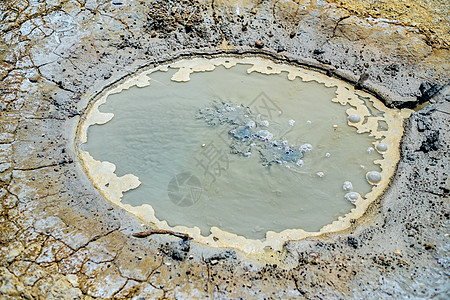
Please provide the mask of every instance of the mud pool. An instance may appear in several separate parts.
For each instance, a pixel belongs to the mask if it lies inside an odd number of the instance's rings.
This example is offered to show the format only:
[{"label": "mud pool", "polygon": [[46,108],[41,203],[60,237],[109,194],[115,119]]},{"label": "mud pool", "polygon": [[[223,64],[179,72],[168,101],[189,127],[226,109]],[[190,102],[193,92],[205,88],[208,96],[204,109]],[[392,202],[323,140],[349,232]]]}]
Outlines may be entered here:
[{"label": "mud pool", "polygon": [[[367,1],[357,0],[295,1],[0,1],[0,202],[0,299],[160,299],[450,299],[449,163],[450,159],[450,97],[448,0]],[[146,187],[142,175],[119,166],[120,160],[132,160],[124,154],[117,161],[81,151],[88,146],[95,131],[112,126],[121,114],[110,115],[114,97],[142,88],[150,90],[157,85],[148,78],[163,72],[174,75],[174,83],[190,85],[207,70],[210,76],[235,63],[225,63],[224,57],[245,59],[253,71],[250,77],[262,75],[275,79],[278,72],[296,81],[309,81],[311,74],[294,68],[300,66],[342,79],[351,85],[332,84],[332,78],[320,75],[314,79],[337,93],[336,102],[344,104],[348,124],[364,135],[371,134],[372,155],[380,157],[381,181],[353,204],[346,199],[347,213],[317,231],[294,229],[266,233],[266,239],[248,239],[212,226],[208,236],[188,225],[172,226],[149,204],[131,204],[131,195]],[[235,152],[230,158],[254,163],[253,168],[282,168],[276,161],[283,155],[263,141],[253,139],[250,158],[245,157],[248,143],[232,139],[224,148]],[[186,178],[193,185],[200,183],[188,175],[165,183],[167,205],[174,202],[192,209],[177,193],[168,194],[169,187]],[[201,130],[235,130],[239,137],[246,130],[226,122],[211,127],[204,117],[196,120]],[[289,152],[287,165],[295,165],[302,143],[292,138],[286,139],[295,151]],[[416,110],[408,118],[373,102],[365,92],[374,95],[390,108]],[[295,120],[293,129],[302,129],[306,124],[283,109],[283,121]],[[301,154],[305,170],[318,148]],[[270,71],[267,65],[250,60],[254,55],[272,60]],[[195,111],[195,118],[199,111],[221,102],[213,99]],[[267,130],[279,141],[278,132],[269,128],[276,123],[270,121]],[[138,238],[136,233],[160,231],[149,236]],[[378,173],[366,174],[374,183],[380,178]],[[207,149],[207,142],[199,141],[198,150]],[[248,126],[252,137],[261,129]],[[353,190],[364,193],[353,179]],[[175,237],[163,228],[183,233]],[[197,57],[212,59],[205,62],[190,60]],[[369,111],[381,111],[377,119]],[[259,114],[253,106],[251,116]],[[194,239],[184,239],[185,232]],[[291,68],[273,63],[290,64]]]},{"label": "mud pool", "polygon": [[[181,61],[135,77],[102,98],[95,107],[97,117],[103,117],[103,121],[87,123],[103,123],[89,127],[87,134],[88,140],[81,147],[84,160],[115,164],[114,173],[97,174],[87,161],[87,169],[98,189],[107,191],[115,183],[98,181],[99,176],[111,176],[124,184],[121,204],[138,213],[144,220],[159,224],[163,228],[176,228],[185,231],[194,229],[205,237],[215,230],[255,240],[265,238],[268,231],[278,234],[286,230],[300,229],[305,232],[315,232],[353,212],[355,207],[369,204],[372,190],[382,181],[389,182],[390,170],[383,171],[380,164],[386,151],[395,149],[395,143],[380,142],[395,124],[388,125],[384,117],[385,112],[377,109],[378,101],[360,92],[356,93],[342,83],[328,79],[324,75],[255,58],[244,60],[222,59]],[[120,196],[114,195],[116,201],[120,201]],[[151,208],[150,214],[142,212]]]}]

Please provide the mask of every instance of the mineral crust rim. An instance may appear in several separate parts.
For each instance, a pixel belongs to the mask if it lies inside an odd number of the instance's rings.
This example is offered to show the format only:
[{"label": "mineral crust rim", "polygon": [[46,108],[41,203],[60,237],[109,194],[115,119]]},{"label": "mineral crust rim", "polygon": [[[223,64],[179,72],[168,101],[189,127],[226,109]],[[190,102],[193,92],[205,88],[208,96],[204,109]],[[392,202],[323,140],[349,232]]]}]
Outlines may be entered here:
[{"label": "mineral crust rim", "polygon": [[[321,73],[283,62],[277,62],[257,56],[240,57],[234,56],[223,56],[212,58],[200,58],[182,59],[145,70],[130,75],[114,86],[106,89],[98,96],[90,100],[89,105],[79,123],[75,143],[78,156],[85,171],[93,184],[106,199],[120,207],[130,212],[146,223],[162,229],[172,230],[189,234],[197,242],[214,247],[229,247],[236,248],[251,256],[266,257],[281,250],[284,243],[289,240],[298,240],[330,233],[336,233],[348,229],[353,221],[363,216],[370,204],[383,194],[389,185],[400,157],[400,141],[403,134],[403,120],[411,114],[411,110],[405,109],[401,110],[389,109],[380,101],[368,93],[356,90],[348,83]],[[327,87],[336,87],[336,97],[330,101],[352,106],[346,110],[347,115],[360,115],[360,122],[352,122],[348,121],[348,125],[356,128],[359,133],[369,133],[378,140],[373,143],[376,150],[383,156],[383,160],[375,160],[382,170],[381,174],[383,179],[379,184],[373,185],[372,190],[363,197],[359,196],[355,203],[356,207],[330,224],[324,226],[317,232],[308,232],[301,229],[286,229],[279,233],[268,231],[265,240],[255,240],[224,231],[217,227],[212,227],[210,236],[202,236],[198,227],[191,228],[183,226],[169,226],[166,221],[157,220],[153,207],[147,204],[135,207],[121,202],[123,192],[136,188],[140,185],[140,181],[135,175],[129,174],[119,177],[114,173],[115,165],[109,162],[96,161],[88,152],[82,150],[80,146],[87,141],[87,130],[89,126],[96,124],[105,124],[113,118],[113,113],[101,113],[98,109],[101,104],[105,103],[109,95],[117,93],[134,86],[145,87],[150,85],[150,74],[157,71],[167,71],[169,67],[179,69],[170,79],[179,82],[186,82],[190,80],[190,74],[197,72],[213,71],[217,66],[232,67],[237,64],[251,65],[247,73],[256,72],[269,75],[287,72],[287,79],[292,80],[298,77],[303,81],[315,81],[323,84]],[[370,112],[358,95],[368,98],[374,107],[383,113],[384,117],[370,116]],[[388,126],[388,131],[378,131],[378,120],[384,120]],[[375,147],[380,143],[387,144],[388,150],[381,152]]]}]

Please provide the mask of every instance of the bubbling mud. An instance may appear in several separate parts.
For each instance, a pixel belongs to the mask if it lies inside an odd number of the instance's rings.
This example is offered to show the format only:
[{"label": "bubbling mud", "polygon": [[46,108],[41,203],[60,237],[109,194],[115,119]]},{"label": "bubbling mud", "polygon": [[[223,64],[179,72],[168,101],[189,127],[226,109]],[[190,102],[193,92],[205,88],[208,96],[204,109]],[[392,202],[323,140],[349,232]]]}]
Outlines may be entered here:
[{"label": "bubbling mud", "polygon": [[211,59],[199,58],[179,61],[141,72],[110,89],[94,100],[79,126],[78,135],[78,153],[86,172],[97,189],[110,201],[138,216],[145,222],[158,227],[187,233],[201,243],[219,247],[235,247],[249,254],[281,249],[283,242],[346,229],[352,220],[361,217],[371,202],[378,198],[389,183],[399,159],[399,144],[403,131],[402,122],[409,112],[388,109],[377,99],[341,81],[319,73],[257,57],[238,58],[224,57]]}]

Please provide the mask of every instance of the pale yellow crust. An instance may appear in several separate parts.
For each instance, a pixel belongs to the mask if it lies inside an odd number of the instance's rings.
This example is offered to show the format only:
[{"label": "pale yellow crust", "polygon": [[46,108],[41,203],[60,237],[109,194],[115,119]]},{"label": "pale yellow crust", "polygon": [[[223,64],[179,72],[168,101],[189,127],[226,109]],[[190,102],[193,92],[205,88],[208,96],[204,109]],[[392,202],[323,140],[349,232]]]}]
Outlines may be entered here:
[{"label": "pale yellow crust", "polygon": [[[351,220],[360,218],[371,203],[381,195],[388,186],[390,181],[394,174],[396,165],[400,157],[399,148],[400,140],[403,134],[403,120],[413,111],[407,110],[397,110],[389,109],[372,96],[361,91],[356,91],[351,85],[339,80],[320,73],[285,64],[281,64],[258,57],[235,58],[231,57],[209,59],[205,58],[196,58],[178,61],[170,64],[141,72],[114,88],[107,91],[92,104],[80,123],[78,132],[77,143],[78,154],[86,172],[95,186],[103,195],[106,199],[136,215],[144,222],[162,229],[167,229],[187,233],[200,243],[214,247],[233,247],[256,259],[270,261],[276,260],[273,255],[280,253],[284,242],[291,240],[297,240],[332,232],[336,232],[347,229],[351,225]],[[140,183],[139,179],[131,173],[118,178],[114,173],[115,167],[112,163],[95,161],[88,153],[80,149],[80,145],[87,141],[87,128],[94,124],[104,124],[113,118],[113,114],[107,114],[99,112],[98,107],[105,102],[109,94],[118,93],[134,85],[141,87],[150,85],[150,74],[156,71],[165,71],[169,68],[179,69],[170,79],[179,82],[186,82],[190,80],[190,74],[197,72],[213,71],[217,66],[232,67],[238,64],[250,65],[247,72],[258,72],[264,74],[279,74],[286,71],[289,81],[298,78],[304,81],[315,81],[323,84],[328,87],[337,87],[336,97],[331,101],[352,106],[346,110],[347,115],[356,114],[362,119],[355,123],[348,121],[348,125],[356,128],[358,133],[368,133],[375,138],[374,149],[379,142],[387,145],[387,151],[381,152],[383,159],[375,161],[381,168],[382,181],[373,187],[371,191],[363,197],[359,197],[356,201],[355,206],[349,213],[330,224],[324,226],[317,232],[307,232],[301,229],[288,229],[278,233],[268,231],[265,240],[253,240],[224,231],[216,227],[212,227],[210,236],[203,236],[197,227],[191,228],[180,226],[170,227],[166,221],[158,220],[152,207],[146,204],[136,207],[121,203],[123,192],[138,187]],[[372,104],[384,116],[372,116],[363,101],[358,95],[369,99]],[[378,120],[385,121],[389,129],[385,131],[378,130]]]}]

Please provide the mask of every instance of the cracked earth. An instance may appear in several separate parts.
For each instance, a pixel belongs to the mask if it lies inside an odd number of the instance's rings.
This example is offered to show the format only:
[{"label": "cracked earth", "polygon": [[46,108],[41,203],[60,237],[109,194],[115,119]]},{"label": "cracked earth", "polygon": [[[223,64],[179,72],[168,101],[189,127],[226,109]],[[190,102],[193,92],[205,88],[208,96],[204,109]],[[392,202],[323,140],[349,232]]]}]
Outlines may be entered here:
[{"label": "cracked earth", "polygon": [[[175,299],[207,298],[226,299],[247,298],[286,299],[401,298],[448,299],[450,295],[449,220],[449,116],[450,112],[449,19],[449,4],[445,1],[382,1],[372,4],[366,1],[250,1],[194,1],[10,0],[0,2],[0,298],[5,299]],[[166,235],[153,235],[139,240],[131,235],[149,228],[141,225],[140,220],[103,199],[83,172],[75,153],[74,143],[76,128],[85,109],[101,91],[140,69],[188,56],[242,55],[258,55],[320,71],[347,81],[359,88],[375,94],[389,107],[417,109],[405,123],[406,132],[402,140],[400,161],[390,187],[353,226],[344,232],[298,241],[290,241],[269,261],[254,260],[233,249],[210,248],[192,241]]]}]

